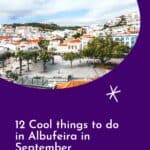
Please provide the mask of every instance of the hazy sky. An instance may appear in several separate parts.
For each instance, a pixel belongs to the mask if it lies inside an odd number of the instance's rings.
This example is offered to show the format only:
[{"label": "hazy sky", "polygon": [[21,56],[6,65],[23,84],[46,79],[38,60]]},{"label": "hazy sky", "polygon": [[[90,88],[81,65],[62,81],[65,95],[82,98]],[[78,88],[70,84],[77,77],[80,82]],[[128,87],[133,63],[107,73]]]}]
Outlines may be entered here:
[{"label": "hazy sky", "polygon": [[21,23],[28,22],[33,22],[46,21],[46,20],[62,25],[87,25],[93,23],[102,23],[117,16],[121,15],[128,12],[134,11],[138,11],[138,5],[136,0],[73,0],[20,0],[0,0],[0,23],[6,23],[23,22]]}]

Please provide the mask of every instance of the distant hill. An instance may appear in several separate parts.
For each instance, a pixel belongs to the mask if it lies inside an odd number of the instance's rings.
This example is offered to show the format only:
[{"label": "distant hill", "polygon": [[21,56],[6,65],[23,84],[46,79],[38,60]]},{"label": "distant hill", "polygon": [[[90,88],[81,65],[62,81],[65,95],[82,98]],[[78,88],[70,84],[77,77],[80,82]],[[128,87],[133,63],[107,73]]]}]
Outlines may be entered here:
[{"label": "distant hill", "polygon": [[[42,30],[53,30],[51,31],[58,30],[63,30],[68,29],[75,30],[81,28],[80,26],[60,26],[56,24],[49,24],[35,23],[27,23],[23,24],[17,23],[12,24],[13,27],[15,28],[19,26],[28,26],[37,27],[41,29]],[[6,25],[10,25],[11,24],[4,24]]]}]

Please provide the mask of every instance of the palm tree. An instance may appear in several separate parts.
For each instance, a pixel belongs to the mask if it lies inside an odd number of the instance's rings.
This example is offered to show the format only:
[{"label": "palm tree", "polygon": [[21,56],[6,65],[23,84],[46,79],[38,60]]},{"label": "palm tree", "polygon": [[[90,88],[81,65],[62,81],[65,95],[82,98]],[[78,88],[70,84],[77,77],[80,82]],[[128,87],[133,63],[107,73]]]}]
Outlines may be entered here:
[{"label": "palm tree", "polygon": [[21,77],[22,73],[22,63],[24,56],[24,51],[23,50],[19,50],[16,55],[17,58],[18,56],[19,60],[19,67],[20,69],[19,74]]},{"label": "palm tree", "polygon": [[37,59],[39,55],[39,52],[36,50],[32,51],[31,53],[34,63],[37,63]]},{"label": "palm tree", "polygon": [[30,51],[26,51],[28,52],[24,52],[24,56],[23,57],[27,62],[27,70],[29,73],[30,69],[30,61],[32,58],[32,52]]},{"label": "palm tree", "polygon": [[38,44],[42,51],[43,50],[48,50],[49,41],[47,40],[41,40]]},{"label": "palm tree", "polygon": [[46,64],[50,59],[50,57],[48,53],[48,49],[49,41],[47,40],[41,40],[38,44],[41,49],[39,56],[41,61],[42,59],[43,65],[43,72],[46,72]]},{"label": "palm tree", "polygon": [[50,59],[48,52],[43,50],[42,52],[42,49],[39,55],[41,61],[42,59],[43,67],[43,72],[46,72],[46,64]]},{"label": "palm tree", "polygon": [[52,62],[53,66],[55,64],[54,57],[54,56],[56,49],[55,48],[51,48],[49,51],[49,52]]}]

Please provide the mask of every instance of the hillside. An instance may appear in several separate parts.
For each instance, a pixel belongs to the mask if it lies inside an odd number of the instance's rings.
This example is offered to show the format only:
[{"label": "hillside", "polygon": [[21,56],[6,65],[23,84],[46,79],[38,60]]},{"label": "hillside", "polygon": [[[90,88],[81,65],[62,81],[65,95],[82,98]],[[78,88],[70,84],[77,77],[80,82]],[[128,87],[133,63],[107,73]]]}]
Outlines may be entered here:
[{"label": "hillside", "polygon": [[[77,26],[60,26],[56,24],[49,24],[35,23],[27,23],[23,24],[19,23],[15,23],[11,25],[14,27],[15,28],[19,26],[28,26],[37,27],[41,29],[42,30],[54,30],[52,31],[57,30],[63,30],[68,29],[75,30],[81,27]],[[11,24],[4,24],[6,25],[10,25]]]}]

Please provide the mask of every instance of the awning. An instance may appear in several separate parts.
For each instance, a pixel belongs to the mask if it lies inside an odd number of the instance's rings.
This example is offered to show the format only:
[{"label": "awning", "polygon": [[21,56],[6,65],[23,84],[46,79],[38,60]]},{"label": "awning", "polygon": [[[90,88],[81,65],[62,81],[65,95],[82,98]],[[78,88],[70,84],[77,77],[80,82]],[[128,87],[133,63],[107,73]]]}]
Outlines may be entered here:
[{"label": "awning", "polygon": [[90,80],[72,80],[74,81],[70,81],[65,83],[61,83],[56,85],[56,89],[62,89],[75,87],[83,85],[88,83],[92,81]]}]

